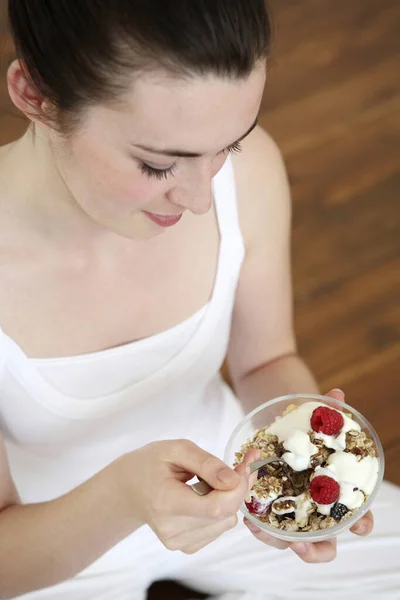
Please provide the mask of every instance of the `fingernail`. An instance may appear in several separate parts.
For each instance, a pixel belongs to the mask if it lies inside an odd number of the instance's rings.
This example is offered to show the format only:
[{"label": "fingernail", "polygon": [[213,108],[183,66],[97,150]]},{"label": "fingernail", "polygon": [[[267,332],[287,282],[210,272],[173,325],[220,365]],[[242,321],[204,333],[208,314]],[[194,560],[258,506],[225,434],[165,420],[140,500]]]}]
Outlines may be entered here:
[{"label": "fingernail", "polygon": [[344,390],[342,390],[338,388],[335,388],[331,391],[336,392],[338,392],[344,395],[345,395],[343,391]]},{"label": "fingernail", "polygon": [[297,553],[300,554],[304,554],[306,553],[308,548],[307,544],[301,543],[297,543],[292,545],[292,549]]},{"label": "fingernail", "polygon": [[353,531],[357,534],[362,534],[366,533],[366,529],[365,526],[357,526],[359,527],[355,527]]},{"label": "fingernail", "polygon": [[223,483],[229,485],[236,483],[237,483],[239,475],[234,471],[227,467],[220,470],[217,475],[218,479]]}]

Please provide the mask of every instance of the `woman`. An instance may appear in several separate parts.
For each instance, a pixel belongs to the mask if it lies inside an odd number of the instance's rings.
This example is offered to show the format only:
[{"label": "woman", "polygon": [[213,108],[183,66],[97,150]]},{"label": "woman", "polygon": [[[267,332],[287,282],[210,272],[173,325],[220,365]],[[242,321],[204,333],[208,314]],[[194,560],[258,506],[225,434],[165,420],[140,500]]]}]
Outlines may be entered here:
[{"label": "woman", "polygon": [[[0,151],[0,234],[1,246],[0,427],[3,437],[0,460],[0,598],[56,599],[143,599],[150,582],[163,577],[176,577],[203,591],[226,598],[299,598],[336,597],[351,585],[352,597],[382,588],[379,573],[385,561],[387,599],[399,588],[395,557],[383,551],[399,541],[399,526],[381,518],[378,528],[388,536],[377,558],[370,543],[347,540],[338,562],[322,567],[303,564],[330,561],[335,557],[335,541],[301,547],[274,542],[248,523],[237,525],[237,511],[247,492],[250,480],[244,468],[232,471],[221,462],[224,444],[243,413],[270,398],[289,392],[317,392],[314,379],[296,352],[292,321],[289,255],[290,203],[285,171],[275,143],[257,126],[270,33],[268,15],[263,0],[217,0],[161,2],[125,1],[9,0],[9,15],[19,57],[7,72],[10,98],[32,123],[24,137]],[[185,484],[195,474],[207,480],[216,491],[201,499]],[[218,371],[227,354],[236,396],[223,383]],[[352,530],[362,535],[372,531],[372,516],[367,514]],[[400,492],[389,485],[383,489],[388,506],[394,507]],[[349,569],[349,555],[378,579],[375,585],[354,566]]]}]

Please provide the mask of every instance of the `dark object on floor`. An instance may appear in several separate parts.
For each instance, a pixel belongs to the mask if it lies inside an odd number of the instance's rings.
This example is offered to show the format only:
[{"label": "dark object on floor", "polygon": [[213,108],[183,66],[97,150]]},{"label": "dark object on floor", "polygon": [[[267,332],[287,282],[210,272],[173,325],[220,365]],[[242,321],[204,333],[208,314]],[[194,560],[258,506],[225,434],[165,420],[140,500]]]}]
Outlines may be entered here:
[{"label": "dark object on floor", "polygon": [[198,592],[195,592],[172,581],[161,581],[153,584],[148,592],[148,600],[193,600],[195,599],[204,600],[208,597]]}]

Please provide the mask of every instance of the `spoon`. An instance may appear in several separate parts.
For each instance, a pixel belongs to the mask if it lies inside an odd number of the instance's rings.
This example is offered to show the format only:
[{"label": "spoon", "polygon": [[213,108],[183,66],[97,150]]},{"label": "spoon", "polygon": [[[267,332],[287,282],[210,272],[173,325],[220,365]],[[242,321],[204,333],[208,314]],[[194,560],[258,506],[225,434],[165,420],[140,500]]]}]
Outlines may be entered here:
[{"label": "spoon", "polygon": [[[273,456],[275,457],[271,457],[250,463],[249,467],[250,469],[250,474],[251,474],[257,471],[262,467],[266,465],[276,461],[284,463],[283,459]],[[201,496],[207,495],[209,493],[214,490],[210,485],[203,480],[198,481],[200,482],[190,485],[194,492]]]}]

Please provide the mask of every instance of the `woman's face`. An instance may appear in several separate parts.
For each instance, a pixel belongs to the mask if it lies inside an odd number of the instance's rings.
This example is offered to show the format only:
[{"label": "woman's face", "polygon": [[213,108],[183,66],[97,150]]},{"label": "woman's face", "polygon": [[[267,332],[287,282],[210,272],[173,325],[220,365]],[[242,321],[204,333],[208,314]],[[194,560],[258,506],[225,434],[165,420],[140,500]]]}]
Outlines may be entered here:
[{"label": "woman's face", "polygon": [[265,80],[265,65],[260,63],[246,80],[223,79],[214,76],[200,77],[188,80],[167,77],[143,76],[134,85],[119,109],[102,106],[93,107],[88,110],[80,127],[62,144],[54,131],[49,131],[57,168],[72,196],[89,217],[109,230],[131,239],[147,239],[158,235],[176,223],[186,210],[199,215],[209,211],[212,201],[211,180],[222,167],[230,151],[239,151],[238,141],[253,128],[259,111]]}]

